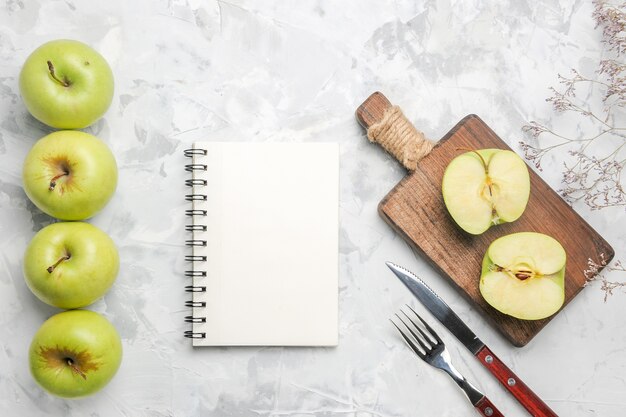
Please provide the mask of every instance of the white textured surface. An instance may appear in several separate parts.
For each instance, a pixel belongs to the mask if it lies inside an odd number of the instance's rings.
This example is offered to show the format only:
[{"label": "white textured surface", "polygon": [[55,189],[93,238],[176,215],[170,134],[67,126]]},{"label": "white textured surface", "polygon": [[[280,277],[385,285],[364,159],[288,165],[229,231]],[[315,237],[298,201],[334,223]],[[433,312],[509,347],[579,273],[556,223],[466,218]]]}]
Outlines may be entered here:
[{"label": "white textured surface", "polygon": [[[6,416],[431,416],[470,416],[474,412],[449,378],[417,361],[395,334],[386,318],[412,298],[382,263],[389,259],[413,269],[436,289],[487,344],[562,416],[624,416],[626,386],[626,294],[618,293],[606,303],[597,284],[586,289],[525,348],[512,348],[377,216],[376,204],[404,174],[398,164],[366,140],[353,115],[356,106],[374,90],[384,91],[430,137],[439,138],[467,113],[476,113],[515,148],[526,120],[557,120],[545,99],[558,74],[572,67],[589,67],[603,52],[587,1],[373,1],[335,2],[223,1],[83,1],[5,0],[0,6],[0,413]],[[217,140],[225,138],[258,141],[333,141],[341,144],[340,205],[340,345],[336,348],[226,348],[193,350],[184,337],[184,249],[183,150],[196,140]],[[109,386],[93,397],[68,402],[42,393],[28,373],[27,351],[30,339],[45,318],[57,311],[40,303],[23,283],[20,261],[29,239],[50,220],[31,205],[20,186],[21,163],[33,142],[50,130],[28,116],[19,96],[16,77],[26,56],[44,41],[62,37],[79,39],[95,46],[111,63],[117,81],[114,101],[106,116],[89,130],[110,144],[120,166],[119,188],[110,204],[92,222],[108,232],[120,247],[121,273],[111,292],[90,308],[107,316],[120,331],[126,353],[119,373]],[[441,326],[436,326],[448,343],[457,367],[489,395],[508,417],[527,415]],[[580,205],[578,211],[622,254],[625,248],[623,210],[592,212]],[[550,159],[541,175],[553,186],[559,187],[561,163]]]}]

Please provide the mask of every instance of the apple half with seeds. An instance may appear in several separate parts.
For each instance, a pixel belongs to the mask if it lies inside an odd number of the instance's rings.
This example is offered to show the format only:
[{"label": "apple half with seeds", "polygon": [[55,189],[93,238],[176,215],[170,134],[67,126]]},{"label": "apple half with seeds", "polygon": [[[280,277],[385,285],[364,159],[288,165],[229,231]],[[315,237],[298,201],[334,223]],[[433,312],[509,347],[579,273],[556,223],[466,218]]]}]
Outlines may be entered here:
[{"label": "apple half with seeds", "polygon": [[442,183],[442,192],[445,205],[454,221],[465,231],[474,235],[482,234],[493,225],[515,221],[521,216],[525,209],[530,195],[530,179],[527,166],[517,154],[509,150],[491,149],[483,149],[464,153],[454,158],[447,167],[444,173]]},{"label": "apple half with seeds", "polygon": [[524,320],[537,320],[551,316],[561,308],[564,302],[564,282],[566,254],[561,244],[553,238],[544,234],[532,232],[521,232],[507,235],[497,239],[489,246],[483,260],[479,289],[486,302],[502,313]]}]

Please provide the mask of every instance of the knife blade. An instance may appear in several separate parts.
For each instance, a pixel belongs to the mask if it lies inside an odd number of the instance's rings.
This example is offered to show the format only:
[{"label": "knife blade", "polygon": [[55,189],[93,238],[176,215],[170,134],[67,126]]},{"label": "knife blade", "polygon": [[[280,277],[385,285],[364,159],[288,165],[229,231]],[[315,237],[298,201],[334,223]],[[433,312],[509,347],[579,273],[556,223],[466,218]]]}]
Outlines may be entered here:
[{"label": "knife blade", "polygon": [[385,262],[391,270],[435,318],[441,322],[516,399],[532,415],[536,417],[558,417],[556,413],[552,410],[491,351],[436,293],[423,281],[414,274],[406,269],[391,262]]}]

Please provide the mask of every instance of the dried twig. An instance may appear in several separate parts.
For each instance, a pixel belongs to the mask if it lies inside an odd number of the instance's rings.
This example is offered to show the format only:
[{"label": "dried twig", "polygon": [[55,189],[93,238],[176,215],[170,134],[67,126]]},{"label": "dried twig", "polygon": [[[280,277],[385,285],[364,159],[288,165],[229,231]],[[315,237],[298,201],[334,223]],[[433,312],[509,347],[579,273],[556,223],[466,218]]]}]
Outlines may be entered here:
[{"label": "dried twig", "polygon": [[620,288],[626,289],[626,282],[609,281],[604,275],[605,272],[618,271],[622,273],[626,273],[626,268],[622,265],[621,261],[617,261],[612,265],[607,265],[607,264],[604,254],[601,254],[598,263],[590,258],[588,260],[588,269],[584,270],[584,274],[587,279],[587,284],[596,281],[601,282],[601,290],[605,292],[604,299],[605,303],[609,296],[613,295],[613,291]]},{"label": "dried twig", "polygon": [[[603,28],[603,41],[612,57],[599,62],[597,73],[592,77],[585,76],[573,68],[569,77],[559,75],[560,88],[550,88],[552,94],[547,100],[559,114],[565,112],[576,114],[591,124],[596,131],[586,136],[572,137],[558,132],[536,121],[532,121],[521,129],[530,136],[532,143],[524,142],[520,144],[526,158],[541,170],[543,157],[559,148],[568,151],[562,154],[570,156],[563,161],[563,187],[559,192],[571,204],[577,201],[582,201],[594,210],[610,207],[626,207],[626,192],[623,186],[623,169],[626,164],[626,119],[626,66],[623,55],[626,51],[626,2],[616,5],[600,0],[594,0],[595,10],[593,15],[598,25]],[[591,109],[586,98],[594,92],[602,94],[603,107],[599,109]],[[539,144],[540,136],[543,143]]]},{"label": "dried twig", "polygon": [[[536,121],[531,121],[522,129],[531,139],[520,143],[526,159],[533,163],[537,169],[542,170],[542,161],[545,156],[558,149],[563,150],[558,155],[563,157],[562,188],[558,191],[570,205],[580,200],[594,211],[611,207],[626,209],[626,191],[623,185],[626,159],[626,63],[623,58],[626,53],[626,2],[614,4],[606,0],[594,0],[593,18],[596,22],[596,28],[602,28],[603,42],[606,47],[605,58],[600,61],[596,73],[588,76],[572,68],[570,76],[558,75],[560,88],[550,88],[551,95],[547,100],[557,113],[568,113],[578,117],[588,128],[585,133],[574,137],[560,132]],[[599,272],[604,268],[603,273],[613,271],[623,274],[626,270],[619,261],[610,266],[603,257],[598,263],[590,259],[585,275],[590,280],[603,282],[601,288],[605,293],[605,300],[618,288],[626,287],[626,282],[609,281]],[[596,108],[592,105],[591,96],[600,96],[602,104]]]}]

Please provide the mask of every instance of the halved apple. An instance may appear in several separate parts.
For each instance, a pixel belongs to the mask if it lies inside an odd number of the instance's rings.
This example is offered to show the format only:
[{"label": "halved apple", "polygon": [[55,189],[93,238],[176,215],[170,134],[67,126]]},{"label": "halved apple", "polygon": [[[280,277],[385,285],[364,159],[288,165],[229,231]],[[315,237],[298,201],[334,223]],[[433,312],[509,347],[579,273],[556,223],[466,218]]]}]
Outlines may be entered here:
[{"label": "halved apple", "polygon": [[530,180],[527,166],[517,154],[511,151],[496,149],[484,149],[464,153],[451,160],[444,173],[442,183],[442,193],[445,204],[454,221],[464,230],[471,234],[477,235],[486,231],[490,226],[517,220],[525,210],[530,195]]},{"label": "halved apple", "polygon": [[564,280],[566,257],[565,251],[559,242],[548,235],[532,232],[523,232],[507,235],[497,239],[489,246],[483,260],[479,289],[485,301],[502,313],[524,320],[538,320],[552,315],[560,309],[564,302]]}]

